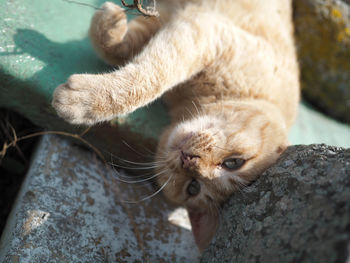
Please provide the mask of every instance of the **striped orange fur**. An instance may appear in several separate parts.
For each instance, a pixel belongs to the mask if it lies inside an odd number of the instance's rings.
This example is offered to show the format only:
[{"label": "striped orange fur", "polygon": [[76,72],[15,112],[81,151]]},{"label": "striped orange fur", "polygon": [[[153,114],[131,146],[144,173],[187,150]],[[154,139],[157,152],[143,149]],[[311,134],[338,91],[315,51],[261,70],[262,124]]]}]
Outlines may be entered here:
[{"label": "striped orange fur", "polygon": [[99,75],[81,74],[72,76],[54,91],[53,105],[59,116],[74,124],[93,124],[111,119],[118,115],[130,113],[162,96],[168,105],[172,123],[163,133],[160,139],[156,159],[161,165],[157,172],[165,171],[157,179],[160,186],[164,186],[164,193],[171,201],[183,205],[188,209],[196,242],[200,248],[205,248],[215,232],[220,205],[234,192],[254,180],[268,167],[275,162],[288,144],[287,133],[296,116],[299,97],[299,75],[294,43],[291,16],[291,0],[157,0],[160,18],[149,18],[139,17],[128,23],[122,8],[107,1],[92,19],[89,34],[96,51],[107,63],[124,65],[115,71]]}]

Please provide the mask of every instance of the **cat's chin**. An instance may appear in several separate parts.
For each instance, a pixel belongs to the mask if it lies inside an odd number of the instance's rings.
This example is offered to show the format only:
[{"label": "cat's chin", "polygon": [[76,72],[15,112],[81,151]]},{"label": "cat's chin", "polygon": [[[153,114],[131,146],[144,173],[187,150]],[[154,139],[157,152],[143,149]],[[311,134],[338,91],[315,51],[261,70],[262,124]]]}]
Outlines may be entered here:
[{"label": "cat's chin", "polygon": [[188,209],[187,208],[192,228],[192,232],[197,246],[202,251],[208,247],[216,232],[218,224],[218,214],[216,214],[211,211],[191,208],[192,209]]}]

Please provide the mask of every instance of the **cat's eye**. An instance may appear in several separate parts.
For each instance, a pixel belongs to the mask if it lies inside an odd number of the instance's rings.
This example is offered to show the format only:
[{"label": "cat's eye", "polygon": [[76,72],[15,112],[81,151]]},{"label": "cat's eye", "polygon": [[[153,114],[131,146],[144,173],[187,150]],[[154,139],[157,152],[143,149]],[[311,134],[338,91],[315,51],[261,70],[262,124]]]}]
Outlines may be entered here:
[{"label": "cat's eye", "polygon": [[236,170],[240,168],[244,165],[245,161],[244,159],[236,158],[228,158],[230,159],[226,159],[222,164],[222,167],[227,169],[230,170]]},{"label": "cat's eye", "polygon": [[195,179],[194,178],[188,186],[187,189],[187,193],[191,196],[195,196],[199,194],[200,190],[201,186],[200,188],[200,183]]}]

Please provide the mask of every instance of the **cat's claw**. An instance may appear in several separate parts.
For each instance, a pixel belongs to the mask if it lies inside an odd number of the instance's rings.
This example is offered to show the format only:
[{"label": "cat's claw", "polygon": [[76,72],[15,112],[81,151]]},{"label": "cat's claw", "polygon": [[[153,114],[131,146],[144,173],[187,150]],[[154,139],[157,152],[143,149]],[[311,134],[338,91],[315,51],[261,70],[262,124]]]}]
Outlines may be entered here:
[{"label": "cat's claw", "polygon": [[102,87],[100,87],[103,82],[101,76],[85,74],[77,74],[70,77],[67,82],[57,87],[53,95],[52,105],[56,110],[58,115],[65,120],[73,124],[83,124],[90,125],[107,120],[112,118],[112,107],[111,96],[108,91]]}]

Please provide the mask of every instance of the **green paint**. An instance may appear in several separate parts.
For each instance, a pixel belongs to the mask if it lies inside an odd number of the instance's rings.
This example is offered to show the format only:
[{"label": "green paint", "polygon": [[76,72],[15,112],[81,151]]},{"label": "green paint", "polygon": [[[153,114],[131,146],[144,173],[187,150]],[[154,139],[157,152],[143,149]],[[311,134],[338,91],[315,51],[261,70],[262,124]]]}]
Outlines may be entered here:
[{"label": "green paint", "polygon": [[[0,106],[14,109],[41,126],[51,129],[62,128],[66,126],[63,122],[57,119],[55,113],[50,104],[53,91],[59,84],[64,83],[71,74],[80,73],[99,73],[112,70],[112,68],[104,64],[96,55],[87,37],[87,32],[91,18],[94,12],[94,8],[62,0],[40,0],[36,1],[22,0],[0,1],[0,4],[0,102]],[[126,118],[119,126],[124,126],[134,132],[141,134],[146,138],[157,139],[162,127],[167,123],[167,113],[161,103],[157,102],[151,106],[137,111]],[[81,1],[98,7],[105,1]]]},{"label": "green paint", "polygon": [[301,144],[324,143],[330,145],[343,147],[350,148],[350,125],[340,123],[318,112],[313,109],[308,105],[305,102],[300,105],[298,117],[295,123],[290,132],[289,139],[292,144]]}]

